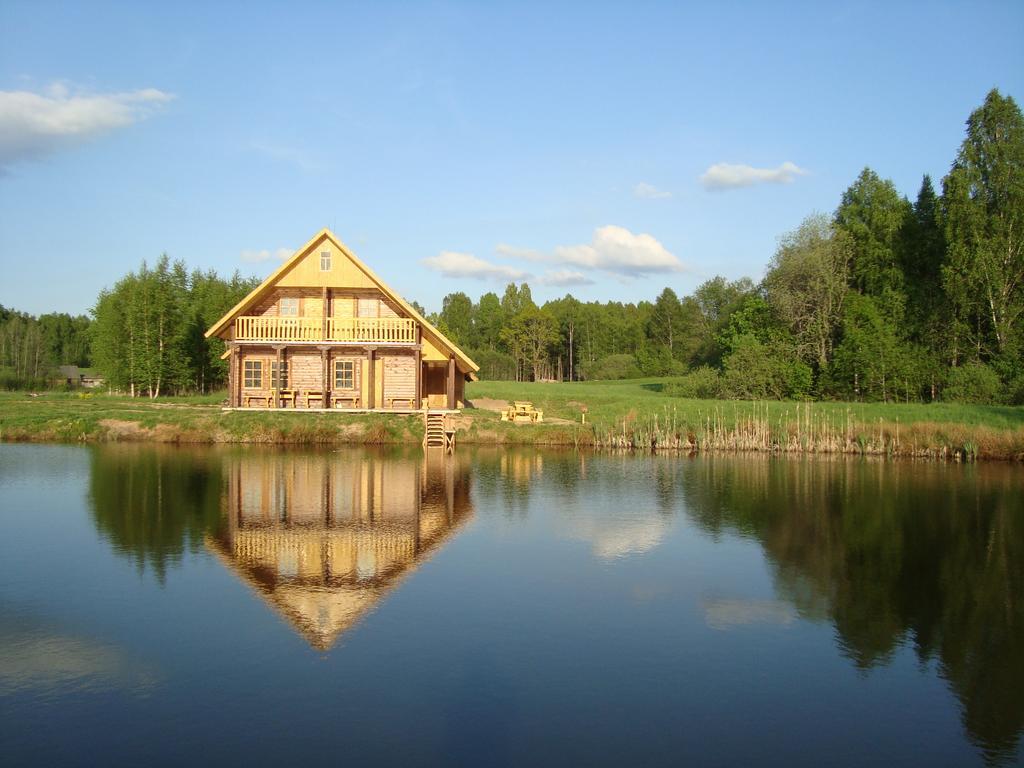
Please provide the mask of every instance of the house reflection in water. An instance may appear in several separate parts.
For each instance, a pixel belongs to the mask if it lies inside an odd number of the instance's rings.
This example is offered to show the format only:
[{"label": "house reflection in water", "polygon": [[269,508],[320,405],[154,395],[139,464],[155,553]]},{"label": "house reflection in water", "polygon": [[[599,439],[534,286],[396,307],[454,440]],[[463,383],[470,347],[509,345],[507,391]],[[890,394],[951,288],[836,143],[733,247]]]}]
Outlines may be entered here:
[{"label": "house reflection in water", "polygon": [[205,542],[226,566],[249,584],[319,651],[331,648],[340,636],[377,605],[410,572],[443,543],[472,515],[468,465],[456,456],[444,456],[441,451],[428,450],[426,455],[386,456],[365,453],[235,455],[225,459],[226,520],[223,528]]}]

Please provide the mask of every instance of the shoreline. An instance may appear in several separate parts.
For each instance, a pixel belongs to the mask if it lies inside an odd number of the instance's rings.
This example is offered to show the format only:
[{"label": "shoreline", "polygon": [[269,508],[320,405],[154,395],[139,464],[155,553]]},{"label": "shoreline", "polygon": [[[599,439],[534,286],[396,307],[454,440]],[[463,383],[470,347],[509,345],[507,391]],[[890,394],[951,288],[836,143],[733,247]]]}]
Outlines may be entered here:
[{"label": "shoreline", "polygon": [[[791,456],[828,455],[895,457],[947,461],[1024,461],[1024,407],[935,404],[688,400],[661,394],[662,381],[646,379],[611,382],[535,383],[477,382],[467,396],[470,406],[452,416],[457,445],[561,448],[667,454],[754,453]],[[84,392],[0,393],[0,442],[70,443],[147,442],[175,444],[348,445],[422,445],[425,424],[421,413],[271,410],[224,410],[222,394],[153,399]],[[501,422],[501,409],[514,400],[532,401],[545,414],[542,424]]]},{"label": "shoreline", "polygon": [[[813,426],[803,429],[795,422],[782,424],[780,430],[769,429],[765,421],[744,421],[730,425],[682,425],[672,431],[639,425],[616,430],[600,424],[559,423],[545,424],[509,424],[495,420],[491,412],[469,409],[456,417],[456,445],[520,448],[569,448],[600,452],[695,455],[752,453],[793,457],[813,455],[864,456],[956,462],[991,461],[1024,462],[1024,428],[1003,429],[963,424],[920,423],[908,426],[851,422],[833,431]],[[187,445],[268,445],[297,446],[422,445],[424,424],[418,415],[400,414],[349,415],[345,414],[230,413],[208,408],[182,419],[179,414],[128,418],[128,413],[93,420],[46,414],[28,423],[9,424],[0,412],[0,442],[73,444],[122,443],[153,443]]]}]

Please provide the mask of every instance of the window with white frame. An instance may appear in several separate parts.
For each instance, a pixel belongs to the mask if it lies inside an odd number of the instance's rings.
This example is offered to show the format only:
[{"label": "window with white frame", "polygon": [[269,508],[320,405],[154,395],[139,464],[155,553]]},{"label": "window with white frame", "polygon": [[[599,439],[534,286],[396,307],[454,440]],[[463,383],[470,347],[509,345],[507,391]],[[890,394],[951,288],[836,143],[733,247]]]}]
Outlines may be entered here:
[{"label": "window with white frame", "polygon": [[281,316],[292,317],[297,317],[299,314],[299,299],[296,297],[285,297],[280,299],[279,306],[279,313]]},{"label": "window with white frame", "polygon": [[262,360],[244,360],[244,370],[243,383],[245,388],[252,389],[257,389],[262,388],[262,372],[263,374]]},{"label": "window with white frame", "polygon": [[355,363],[351,360],[339,360],[334,362],[334,388],[337,390],[350,390],[355,389]]},{"label": "window with white frame", "polygon": [[320,254],[320,271],[331,271],[331,251],[322,251]]}]

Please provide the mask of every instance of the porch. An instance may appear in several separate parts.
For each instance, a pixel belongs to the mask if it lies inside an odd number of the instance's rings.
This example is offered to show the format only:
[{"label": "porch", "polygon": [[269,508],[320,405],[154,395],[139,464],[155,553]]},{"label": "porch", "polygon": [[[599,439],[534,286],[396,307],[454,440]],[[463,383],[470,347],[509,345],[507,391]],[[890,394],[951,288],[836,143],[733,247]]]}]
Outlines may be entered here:
[{"label": "porch", "polygon": [[464,376],[459,373],[453,355],[446,360],[425,360],[420,345],[388,345],[313,344],[300,342],[265,344],[237,341],[229,346],[229,408],[233,410],[291,410],[309,412],[388,413],[418,413],[428,410],[458,410],[463,396]]}]

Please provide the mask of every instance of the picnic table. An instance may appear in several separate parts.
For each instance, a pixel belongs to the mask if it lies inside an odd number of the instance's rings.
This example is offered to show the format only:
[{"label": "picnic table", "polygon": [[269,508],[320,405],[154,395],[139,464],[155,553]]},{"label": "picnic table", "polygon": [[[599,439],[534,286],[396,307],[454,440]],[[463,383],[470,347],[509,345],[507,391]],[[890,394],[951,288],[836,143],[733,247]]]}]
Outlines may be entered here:
[{"label": "picnic table", "polygon": [[529,401],[513,401],[513,404],[505,410],[501,412],[501,420],[504,421],[516,422],[518,420],[527,420],[534,423],[543,421],[543,411],[534,408],[533,403]]}]

